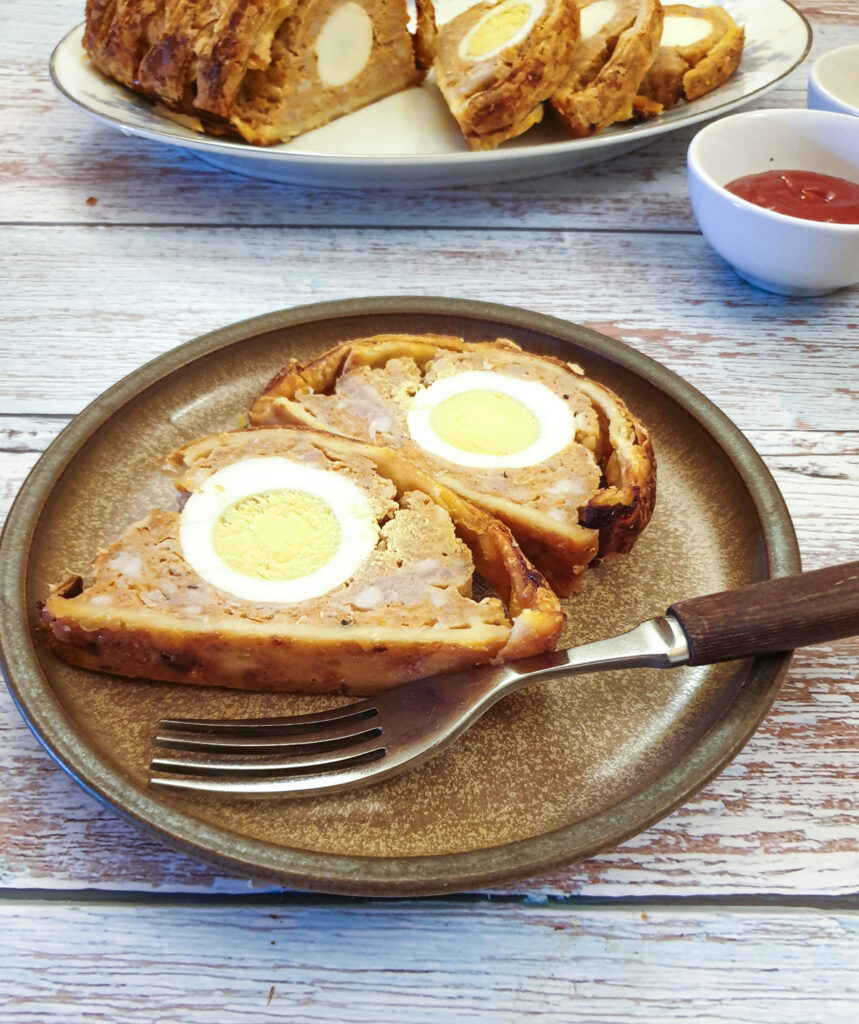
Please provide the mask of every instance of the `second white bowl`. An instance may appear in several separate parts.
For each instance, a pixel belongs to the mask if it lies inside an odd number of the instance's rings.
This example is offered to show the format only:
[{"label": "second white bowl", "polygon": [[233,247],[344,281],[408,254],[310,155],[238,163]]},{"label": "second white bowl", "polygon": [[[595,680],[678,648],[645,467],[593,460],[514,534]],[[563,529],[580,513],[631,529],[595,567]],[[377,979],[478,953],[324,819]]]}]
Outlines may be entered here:
[{"label": "second white bowl", "polygon": [[694,137],[687,152],[688,187],[692,206],[701,231],[709,243],[744,279],[761,288],[781,294],[805,296],[821,294],[859,282],[859,225],[818,222],[780,214],[741,199],[724,187],[739,177],[774,170],[807,170],[843,178],[859,183],[859,119],[839,114],[803,109],[775,109],[739,113],[709,124]]},{"label": "second white bowl", "polygon": [[807,88],[807,103],[809,108],[859,116],[859,42],[829,51],[816,60],[810,71]]}]

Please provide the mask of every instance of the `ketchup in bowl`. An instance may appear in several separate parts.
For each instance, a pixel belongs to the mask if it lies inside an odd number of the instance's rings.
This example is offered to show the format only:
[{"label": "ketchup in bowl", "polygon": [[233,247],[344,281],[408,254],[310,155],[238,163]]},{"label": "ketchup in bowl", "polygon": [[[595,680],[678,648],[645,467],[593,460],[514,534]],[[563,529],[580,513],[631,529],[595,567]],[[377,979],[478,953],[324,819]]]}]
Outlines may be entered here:
[{"label": "ketchup in bowl", "polygon": [[778,213],[807,220],[844,224],[859,224],[859,184],[846,179],[815,172],[799,170],[775,170],[741,177],[724,186],[730,192],[745,200]]}]

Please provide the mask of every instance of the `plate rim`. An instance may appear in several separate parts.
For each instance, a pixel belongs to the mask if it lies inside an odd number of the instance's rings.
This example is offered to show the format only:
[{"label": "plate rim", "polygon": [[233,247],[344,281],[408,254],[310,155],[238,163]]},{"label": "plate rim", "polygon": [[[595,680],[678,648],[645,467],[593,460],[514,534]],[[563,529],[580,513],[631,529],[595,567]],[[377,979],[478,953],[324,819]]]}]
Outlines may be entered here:
[{"label": "plate rim", "polygon": [[[286,167],[293,165],[326,169],[431,170],[456,169],[465,166],[487,168],[509,164],[512,171],[523,162],[534,161],[542,164],[541,155],[548,161],[581,152],[610,150],[637,142],[642,144],[671,131],[692,126],[734,110],[771,90],[806,59],[813,43],[813,30],[807,17],[789,0],[777,0],[796,16],[805,30],[806,38],[802,52],[793,63],[780,74],[745,95],[673,121],[648,120],[615,134],[600,134],[582,139],[572,139],[506,149],[433,154],[395,155],[345,155],[282,150],[252,145],[241,141],[202,135],[198,138],[187,138],[168,131],[129,124],[121,118],[94,108],[72,93],[60,79],[56,67],[58,56],[69,39],[81,30],[86,22],[81,22],[65,33],[55,46],[49,60],[49,75],[54,86],[66,100],[96,119],[119,128],[123,133],[171,145],[184,149],[238,159],[271,160]],[[117,88],[140,100],[145,98],[106,78]]]},{"label": "plate rim", "polygon": [[[0,540],[0,668],[14,701],[33,734],[61,768],[90,794],[167,845],[237,876],[263,879],[297,889],[343,895],[402,897],[451,893],[530,877],[566,863],[577,863],[634,836],[676,809],[707,784],[746,744],[766,714],[787,671],[793,652],[753,659],[741,689],[721,718],[674,766],[641,791],[580,822],[540,835],[484,849],[406,857],[353,856],[282,846],[219,829],[166,802],[164,797],[131,783],[78,735],[39,667],[31,632],[26,593],[31,540],[54,482],[94,432],[126,403],[192,362],[267,332],[314,322],[377,314],[450,316],[492,323],[495,332],[502,324],[549,335],[622,367],[667,394],[702,426],[732,462],[757,512],[770,578],[800,571],[799,549],[787,506],[770,472],[738,427],[711,401],[667,367],[618,340],[566,320],[509,305],[436,296],[381,296],[327,301],[283,309],[233,323],[176,346],[131,372],[88,404],[57,436],[30,471],[11,507]],[[589,842],[580,833],[594,831]]]}]

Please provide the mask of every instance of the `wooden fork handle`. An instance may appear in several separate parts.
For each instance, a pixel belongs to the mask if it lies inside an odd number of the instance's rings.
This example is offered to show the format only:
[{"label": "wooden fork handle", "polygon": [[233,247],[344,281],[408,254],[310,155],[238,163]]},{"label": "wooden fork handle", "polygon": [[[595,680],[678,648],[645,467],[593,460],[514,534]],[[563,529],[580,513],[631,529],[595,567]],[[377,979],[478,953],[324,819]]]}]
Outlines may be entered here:
[{"label": "wooden fork handle", "polygon": [[701,665],[759,654],[782,651],[859,634],[859,560],[849,563],[752,584],[738,589],[686,600],[672,606],[669,610],[679,621],[688,639],[691,655],[688,664]]}]

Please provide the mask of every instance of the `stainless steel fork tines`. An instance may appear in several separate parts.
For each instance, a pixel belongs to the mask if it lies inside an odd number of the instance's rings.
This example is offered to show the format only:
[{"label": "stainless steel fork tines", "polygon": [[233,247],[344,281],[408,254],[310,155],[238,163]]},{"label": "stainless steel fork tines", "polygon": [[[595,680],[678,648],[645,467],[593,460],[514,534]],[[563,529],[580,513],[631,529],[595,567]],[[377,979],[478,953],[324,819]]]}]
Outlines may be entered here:
[{"label": "stainless steel fork tines", "polygon": [[486,665],[462,672],[423,678],[337,710],[291,718],[244,721],[165,720],[155,742],[162,746],[205,754],[202,759],[156,758],[152,763],[152,786],[260,796],[273,795],[302,796],[346,790],[398,774],[441,752],[499,699],[529,684],[557,676],[624,668],[699,665],[781,651],[859,634],[859,561],[690,599],[671,606],[665,615],[644,622],[628,632],[609,639],[500,665]]},{"label": "stainless steel fork tines", "polygon": [[355,769],[385,755],[378,710],[371,700],[323,712],[290,717],[235,720],[164,719],[160,721],[154,743],[165,749],[203,755],[199,757],[154,757],[149,766],[154,773],[151,785],[262,795],[277,791],[293,777],[313,774],[330,780],[330,774]]},{"label": "stainless steel fork tines", "polygon": [[155,741],[159,746],[204,755],[198,758],[157,756],[151,763],[151,785],[157,788],[196,790],[251,796],[306,796],[349,789],[396,774],[440,752],[503,696],[539,679],[597,669],[651,665],[665,667],[682,663],[688,653],[681,628],[670,616],[646,622],[623,636],[573,649],[538,656],[502,665],[485,665],[463,672],[428,677],[381,693],[375,697],[327,712],[285,718],[236,721],[162,720]]}]

